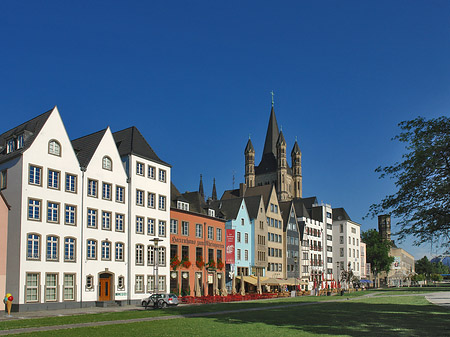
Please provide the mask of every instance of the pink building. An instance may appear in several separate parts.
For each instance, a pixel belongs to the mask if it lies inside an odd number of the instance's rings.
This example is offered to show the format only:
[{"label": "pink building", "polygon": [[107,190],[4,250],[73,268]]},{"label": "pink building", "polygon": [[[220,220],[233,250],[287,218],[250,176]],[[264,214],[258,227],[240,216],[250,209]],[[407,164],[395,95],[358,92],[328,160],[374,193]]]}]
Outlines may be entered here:
[{"label": "pink building", "polygon": [[[0,296],[3,298],[6,293],[6,272],[7,250],[7,242],[8,220],[8,211],[10,207],[6,201],[2,193],[0,191]],[[0,310],[4,310],[5,308],[3,301],[0,301]]]}]

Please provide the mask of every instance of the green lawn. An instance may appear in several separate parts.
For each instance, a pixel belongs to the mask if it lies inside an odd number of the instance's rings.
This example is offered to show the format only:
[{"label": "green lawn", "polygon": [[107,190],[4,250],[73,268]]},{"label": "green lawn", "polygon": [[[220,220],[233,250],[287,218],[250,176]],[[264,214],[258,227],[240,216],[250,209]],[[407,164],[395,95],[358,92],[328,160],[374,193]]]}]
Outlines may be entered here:
[{"label": "green lawn", "polygon": [[405,336],[450,336],[450,311],[446,309],[431,304],[421,296],[405,296],[403,297],[383,297],[357,298],[340,302],[335,302],[293,307],[234,313],[198,318],[185,318],[169,320],[73,329],[61,331],[33,333],[32,336],[59,336],[63,333],[65,337],[76,336],[174,336],[178,335],[189,336],[315,336]]}]

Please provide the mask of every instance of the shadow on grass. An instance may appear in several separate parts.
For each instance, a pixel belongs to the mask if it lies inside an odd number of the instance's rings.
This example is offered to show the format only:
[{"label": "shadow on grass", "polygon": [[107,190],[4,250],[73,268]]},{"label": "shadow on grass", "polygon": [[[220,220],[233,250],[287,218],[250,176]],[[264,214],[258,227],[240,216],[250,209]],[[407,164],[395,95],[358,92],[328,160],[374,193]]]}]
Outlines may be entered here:
[{"label": "shadow on grass", "polygon": [[292,329],[299,333],[304,332],[316,334],[359,336],[450,336],[450,311],[431,304],[421,303],[422,305],[369,303],[349,301],[345,302],[331,303],[275,309],[255,312],[243,312],[236,314],[230,314],[212,318],[220,322],[230,324],[236,324],[263,323],[267,325]]}]

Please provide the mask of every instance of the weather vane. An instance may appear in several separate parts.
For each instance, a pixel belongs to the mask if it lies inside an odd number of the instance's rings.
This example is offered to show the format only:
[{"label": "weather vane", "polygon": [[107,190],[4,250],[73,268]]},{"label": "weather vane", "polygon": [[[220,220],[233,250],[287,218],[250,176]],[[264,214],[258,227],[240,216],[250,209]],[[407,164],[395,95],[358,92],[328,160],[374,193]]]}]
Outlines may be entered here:
[{"label": "weather vane", "polygon": [[272,97],[272,108],[274,105],[274,93],[272,89],[271,93]]}]

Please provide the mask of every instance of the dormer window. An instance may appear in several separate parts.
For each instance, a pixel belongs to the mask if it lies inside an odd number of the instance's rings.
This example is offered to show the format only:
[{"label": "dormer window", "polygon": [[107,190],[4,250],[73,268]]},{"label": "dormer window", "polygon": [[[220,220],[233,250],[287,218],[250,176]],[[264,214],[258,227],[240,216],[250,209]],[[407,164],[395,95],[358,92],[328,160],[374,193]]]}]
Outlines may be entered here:
[{"label": "dormer window", "polygon": [[177,208],[182,210],[189,211],[189,204],[185,202],[179,201],[177,201]]},{"label": "dormer window", "polygon": [[104,156],[102,162],[102,168],[106,170],[110,170],[111,172],[112,168],[112,161],[108,156]]},{"label": "dormer window", "polygon": [[215,210],[211,209],[208,209],[208,215],[211,217],[215,217]]},{"label": "dormer window", "polygon": [[61,156],[61,147],[60,143],[55,140],[50,140],[52,141],[49,141],[48,149],[48,153],[53,155],[60,156]]},{"label": "dormer window", "polygon": [[18,136],[17,141],[17,149],[19,149],[23,148],[24,144],[24,135],[22,134]]},{"label": "dormer window", "polygon": [[15,149],[15,140],[13,139],[11,139],[7,141],[7,153],[10,153],[14,151]]}]

